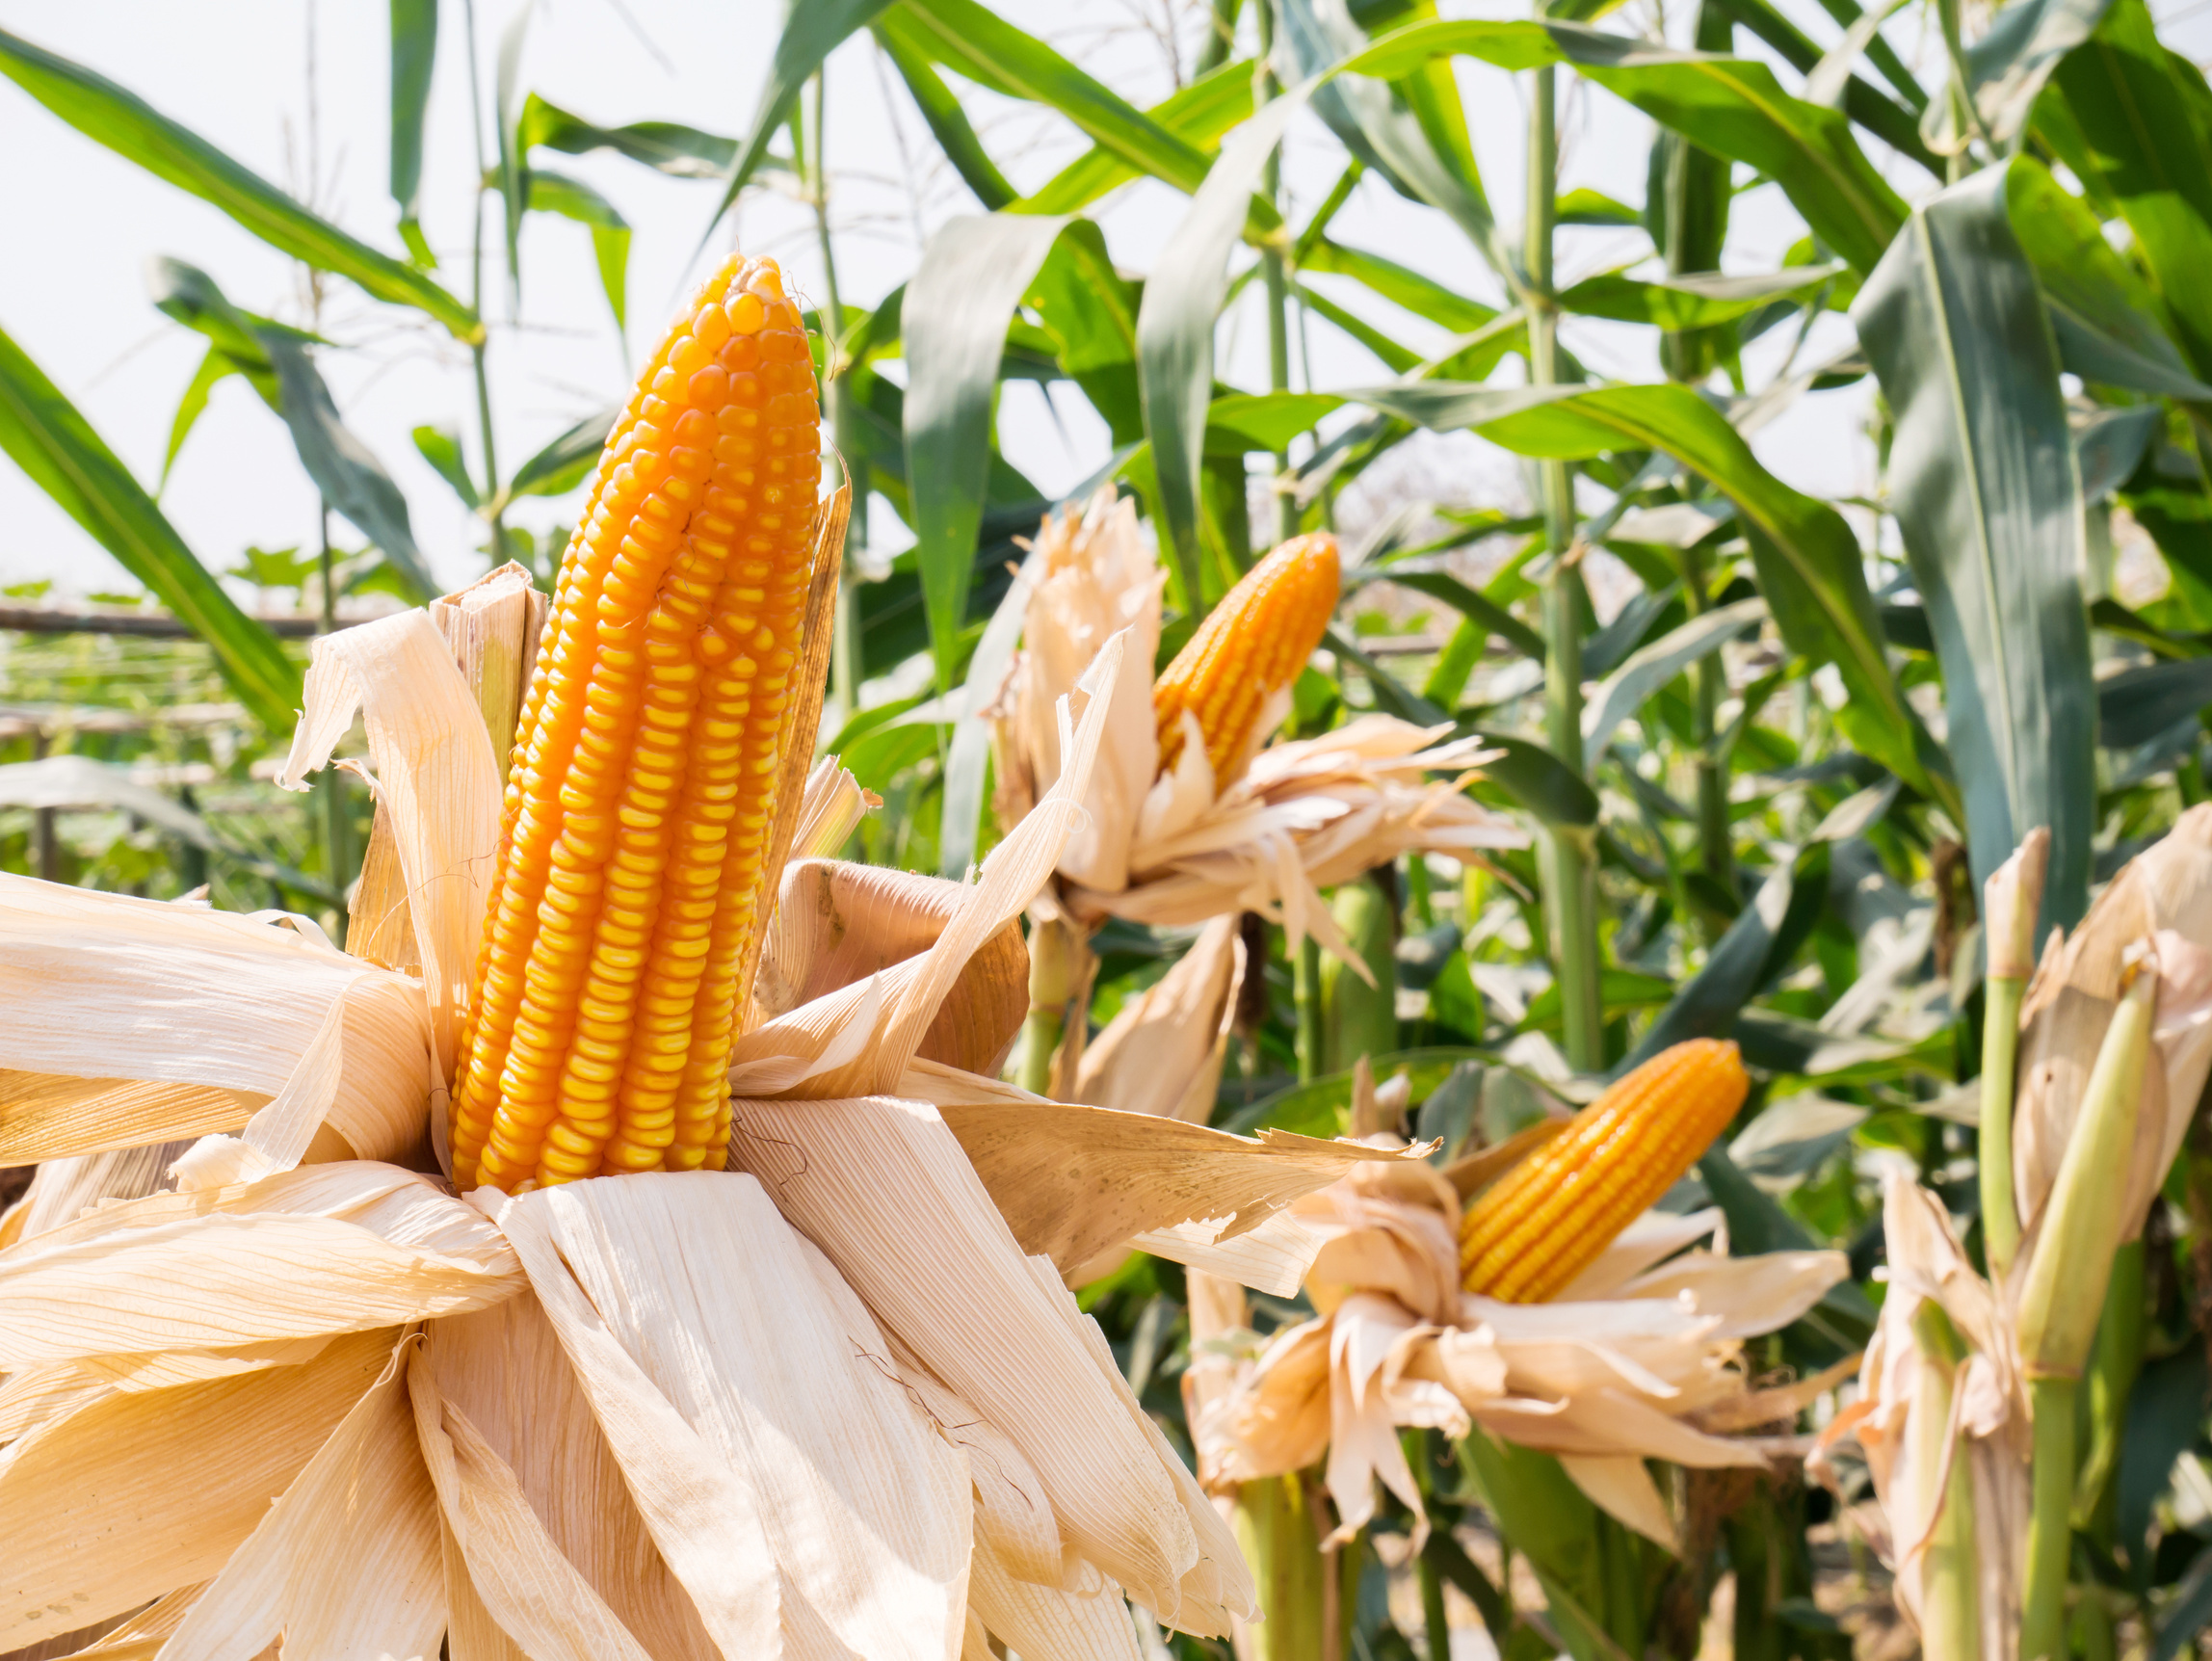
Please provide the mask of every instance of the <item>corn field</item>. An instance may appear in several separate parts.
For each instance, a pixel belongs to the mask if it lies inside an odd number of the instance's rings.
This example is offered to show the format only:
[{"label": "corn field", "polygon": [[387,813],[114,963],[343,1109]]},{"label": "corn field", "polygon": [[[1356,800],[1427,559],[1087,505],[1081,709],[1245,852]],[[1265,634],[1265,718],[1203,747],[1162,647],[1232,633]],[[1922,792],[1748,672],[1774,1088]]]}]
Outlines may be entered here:
[{"label": "corn field", "polygon": [[11,202],[22,261],[128,246],[154,310],[81,346],[56,282],[0,279],[0,487],[18,520],[0,591],[0,1661],[975,1661],[2159,1660],[2212,1651],[2212,120],[2193,7],[2134,0],[1541,0],[1528,13],[1438,0],[801,0],[713,14],[503,0],[305,1],[305,88],[278,171],[209,136],[243,118],[102,21],[16,8],[0,30],[0,121],[25,203],[57,167],[108,182],[47,222]]}]

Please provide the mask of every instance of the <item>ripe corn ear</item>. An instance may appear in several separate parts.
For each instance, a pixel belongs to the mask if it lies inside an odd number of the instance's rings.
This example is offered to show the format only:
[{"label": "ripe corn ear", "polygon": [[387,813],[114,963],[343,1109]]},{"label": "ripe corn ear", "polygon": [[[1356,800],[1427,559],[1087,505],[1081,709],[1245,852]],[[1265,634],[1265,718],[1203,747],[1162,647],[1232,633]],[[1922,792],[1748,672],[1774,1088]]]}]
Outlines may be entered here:
[{"label": "ripe corn ear", "polygon": [[1254,728],[1268,700],[1292,683],[1319,643],[1340,596],[1340,567],[1336,539],[1323,532],[1296,537],[1276,548],[1224,595],[1154,684],[1154,703],[1162,772],[1172,769],[1184,747],[1183,711],[1196,712],[1218,788],[1226,784],[1256,746]]},{"label": "ripe corn ear", "polygon": [[1468,1291],[1507,1302],[1540,1303],[1555,1297],[1703,1153],[1743,1105],[1749,1083],[1735,1043],[1700,1039],[1672,1046],[1620,1079],[1555,1136],[1479,1197],[1463,1217],[1461,1237],[1462,1280]]},{"label": "ripe corn ear", "polygon": [[507,1188],[652,1169],[721,1168],[728,1134],[726,1066],[756,931],[816,540],[820,417],[806,334],[773,260],[732,258],[699,292],[647,366],[607,444],[588,512],[565,552],[546,635],[521,713],[504,809],[499,864],[453,1097],[451,1140],[457,1184]]}]

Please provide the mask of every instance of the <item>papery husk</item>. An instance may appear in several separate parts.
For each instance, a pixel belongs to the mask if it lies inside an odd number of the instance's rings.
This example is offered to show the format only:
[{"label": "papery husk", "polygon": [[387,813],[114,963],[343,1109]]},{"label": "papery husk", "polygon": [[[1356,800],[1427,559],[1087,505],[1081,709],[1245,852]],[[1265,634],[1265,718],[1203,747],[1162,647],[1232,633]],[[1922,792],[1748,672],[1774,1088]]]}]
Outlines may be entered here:
[{"label": "papery husk", "polygon": [[[1065,900],[1076,916],[1093,919],[1114,915],[1157,926],[1193,926],[1226,912],[1253,911],[1282,924],[1295,945],[1309,934],[1349,964],[1355,956],[1322,902],[1321,893],[1414,849],[1476,857],[1485,850],[1526,846],[1529,834],[1462,793],[1468,772],[1488,755],[1477,739],[1435,744],[1450,727],[1422,728],[1389,716],[1368,715],[1319,737],[1277,744],[1259,751],[1245,773],[1215,796],[1209,770],[1185,748],[1185,760],[1156,783],[1140,812],[1129,853],[1130,883],[1120,890],[1070,883]],[[1434,772],[1450,772],[1454,778],[1431,782]]]},{"label": "papery husk", "polygon": [[1018,915],[1049,878],[1067,836],[1080,824],[1082,801],[1122,670],[1126,641],[1119,635],[1107,643],[1089,673],[1090,688],[1077,724],[1064,712],[1064,773],[1044,799],[993,849],[926,950],[765,1022],[733,1045],[729,1083],[737,1097],[790,1096],[826,1098],[893,1090],[976,952]]},{"label": "papery husk", "polygon": [[0,1457],[0,1559],[10,1570],[0,1585],[0,1641],[12,1648],[131,1611],[183,1585],[212,1578],[261,1521],[272,1496],[284,1490],[387,1365],[398,1332],[385,1329],[339,1337],[312,1361],[159,1391],[106,1395],[13,1444]]},{"label": "papery husk", "polygon": [[[462,590],[431,602],[424,614],[445,641],[461,677],[473,695],[489,739],[499,779],[505,779],[515,726],[551,605],[524,567],[511,562]],[[349,909],[348,951],[387,968],[419,971],[421,959],[407,900],[408,888],[393,820],[381,809],[376,815]]]},{"label": "papery husk", "polygon": [[135,1199],[155,1192],[189,1143],[173,1142],[42,1161],[22,1197],[0,1217],[0,1250],[71,1221],[90,1208],[106,1201]]},{"label": "papery husk", "polygon": [[[397,1158],[419,1141],[433,1076],[431,1031],[418,983],[340,954],[318,936],[276,922],[0,875],[0,1051],[16,1073],[193,1086],[276,1097],[285,1089],[343,998],[339,1062],[324,1115],[355,1153],[366,1158]],[[26,1116],[37,1134],[15,1140],[13,1116],[0,1117],[0,1159],[49,1158],[171,1140],[204,1126],[211,1104],[197,1091],[147,1091],[126,1106],[114,1102],[76,1131],[34,1106]]]},{"label": "papery husk", "polygon": [[1195,1425],[1202,1466],[1225,1484],[1302,1469],[1328,1452],[1327,1481],[1347,1529],[1372,1516],[1376,1477],[1419,1515],[1419,1493],[1395,1438],[1398,1428],[1426,1425],[1462,1436],[1468,1424],[1560,1457],[1595,1504],[1664,1544],[1674,1541],[1671,1514],[1640,1464],[1652,1457],[1701,1467],[1764,1465],[1764,1448],[1703,1429],[1703,1415],[1741,1403],[1747,1394],[1738,1358],[1741,1337],[1787,1325],[1849,1272],[1839,1252],[1802,1252],[1731,1259],[1700,1253],[1661,1261],[1713,1227],[1713,1212],[1688,1224],[1652,1215],[1632,1226],[1592,1281],[1600,1296],[1540,1305],[1508,1305],[1461,1293],[1457,1243],[1458,1193],[1441,1172],[1414,1163],[1360,1166],[1333,1186],[1297,1201],[1292,1211],[1324,1241],[1305,1280],[1318,1319],[1277,1335]]},{"label": "papery husk", "polygon": [[1088,818],[1062,852],[1058,869],[1073,882],[1115,890],[1126,883],[1129,844],[1138,813],[1159,769],[1149,671],[1158,650],[1165,574],[1138,527],[1134,501],[1120,500],[1109,484],[1084,503],[1045,516],[1030,557],[1039,573],[1025,610],[1022,651],[1001,703],[996,746],[999,817],[1007,824],[1020,820],[1059,783],[1064,768],[1057,706],[1077,690],[1109,639],[1127,630],[1131,669],[1117,688],[1105,750],[1083,800]]},{"label": "papery husk", "polygon": [[1202,1634],[1225,1629],[1224,1602],[1249,1604],[1251,1593],[1234,1545],[1208,1506],[1195,1516],[1177,1491],[1180,1464],[1155,1445],[1118,1368],[1089,1351],[1080,1316],[1049,1260],[1027,1258],[944,1121],[928,1104],[881,1096],[832,1100],[739,1100],[733,1104],[731,1157],[772,1188],[784,1214],[825,1252],[884,1327],[1018,1447],[1046,1485],[1064,1536],[1098,1568],[1172,1623]]},{"label": "papery husk", "polygon": [[[2047,1200],[2090,1075],[2123,984],[2123,959],[2131,947],[2164,930],[2198,947],[2212,939],[2212,803],[2186,810],[2164,838],[2127,864],[2098,896],[2070,939],[2054,934],[2023,1001],[2014,1135],[2015,1195],[2024,1236],[2034,1228]],[[2212,1027],[2199,1024],[2186,1031],[2169,1031],[2159,1044],[2159,1060],[2147,1069],[2122,1215],[2122,1241],[2139,1238],[2151,1202],[2178,1149],[2212,1068]],[[2015,1261],[2026,1263],[2031,1253],[2025,1240]]]},{"label": "papery husk", "polygon": [[1247,965],[1239,915],[1227,914],[1209,920],[1188,950],[1160,980],[1126,1001],[1101,1033],[1085,1044],[1077,1069],[1072,1099],[1117,1110],[1157,1115],[1203,1124],[1212,1114]]},{"label": "papery husk", "polygon": [[[835,860],[803,857],[787,866],[753,995],[767,1017],[779,1015],[929,950],[972,892],[962,884],[934,877]],[[1020,1029],[1028,999],[1029,959],[1018,923],[1009,921],[971,955],[923,1037],[919,1057],[988,1077],[997,1072]]]},{"label": "papery husk", "polygon": [[1972,1468],[1983,1652],[1986,1661],[2011,1661],[2016,1652],[2029,1524],[2031,1431],[2027,1396],[1999,1296],[1972,1268],[1940,1203],[1901,1172],[1885,1178],[1883,1216],[1891,1282],[1879,1324],[1860,1365],[1860,1396],[1825,1428],[1807,1472],[1834,1484],[1827,1450],[1847,1437],[1858,1441],[1887,1527],[1875,1544],[1895,1570],[1897,1602],[1917,1624],[1922,1607],[1921,1556],[1946,1472],[1916,1468],[1910,1422],[1921,1360],[1910,1328],[1923,1300],[1938,1303],[1970,1349],[1955,1384],[1948,1448],[1962,1448]]},{"label": "papery husk", "polygon": [[1409,1152],[1307,1137],[1269,1127],[1249,1138],[1158,1116],[1048,1101],[1012,1086],[960,1075],[926,1064],[909,1070],[904,1087],[942,1117],[1023,1252],[1048,1257],[1065,1272],[1185,1222],[1208,1222],[1213,1241],[1232,1241],[1263,1227],[1302,1197],[1328,1186],[1360,1162],[1401,1163]]},{"label": "papery husk", "polygon": [[1014,1575],[988,1540],[977,1538],[970,1587],[971,1606],[986,1626],[1026,1661],[1139,1661],[1134,1629],[1119,1590],[1109,1582],[1087,1594],[1035,1583]]},{"label": "papery husk", "polygon": [[534,1293],[527,1292],[479,1312],[434,1322],[426,1331],[422,1358],[442,1408],[449,1406],[474,1427],[487,1448],[505,1463],[552,1543],[654,1661],[714,1661],[718,1655],[687,1593],[661,1557],[561,1342]]},{"label": "papery husk", "polygon": [[[174,1139],[187,1140],[208,1133],[237,1131],[270,1098],[267,1094],[190,1084],[0,1070],[0,1161],[41,1165],[102,1150],[127,1150],[143,1145],[149,1126],[160,1126]],[[7,1224],[0,1221],[0,1246],[8,1243]]]},{"label": "papery husk", "polygon": [[434,1488],[420,1453],[405,1378],[408,1343],[389,1353],[381,1376],[358,1400],[195,1603],[162,1651],[168,1661],[222,1661],[255,1653],[282,1637],[286,1649],[302,1654],[357,1654],[426,1659],[434,1653],[448,1621]]},{"label": "papery husk", "polygon": [[844,846],[868,812],[882,805],[879,796],[861,786],[834,753],[823,756],[808,773],[788,856],[795,860],[831,857]]},{"label": "papery husk", "polygon": [[198,1583],[174,1591],[125,1619],[97,1622],[76,1634],[66,1634],[9,1653],[5,1661],[152,1661],[204,1588]]},{"label": "papery husk", "polygon": [[[838,1653],[827,1637],[864,1656],[951,1656],[958,1648],[970,1540],[968,1470],[902,1388],[886,1345],[860,1301],[789,1225],[757,1182],[705,1172],[607,1178],[538,1191],[501,1205],[503,1227],[553,1247],[613,1338],[698,1437],[695,1453],[717,1461],[751,1501],[785,1582],[777,1604],[787,1645],[795,1654]],[[557,1268],[543,1250],[524,1247],[541,1299]],[[671,1568],[698,1597],[689,1565],[653,1527]],[[592,1353],[570,1346],[569,1357],[592,1388]],[[565,1343],[570,1338],[557,1305],[547,1305]],[[655,1507],[640,1499],[648,1526],[656,1525]]]},{"label": "papery husk", "polygon": [[0,1252],[0,1367],[11,1369],[100,1355],[216,1349],[277,1339],[320,1337],[487,1306],[514,1294],[523,1285],[518,1263],[498,1231],[430,1178],[387,1166],[349,1162],[304,1168],[236,1187],[166,1194],[105,1206]]}]

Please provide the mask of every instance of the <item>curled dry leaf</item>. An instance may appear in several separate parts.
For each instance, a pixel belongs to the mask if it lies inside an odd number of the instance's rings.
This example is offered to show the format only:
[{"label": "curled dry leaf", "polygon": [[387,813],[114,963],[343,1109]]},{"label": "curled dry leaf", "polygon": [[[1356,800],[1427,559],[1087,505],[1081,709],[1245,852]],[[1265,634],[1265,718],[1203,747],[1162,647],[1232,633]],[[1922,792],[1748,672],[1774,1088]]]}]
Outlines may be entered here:
[{"label": "curled dry leaf", "polygon": [[1086,1042],[1077,1068],[1074,1099],[1106,1108],[1169,1117],[1201,1124],[1211,1116],[1247,967],[1239,915],[1224,914],[1208,921],[1192,946],[1160,980],[1126,1001],[1098,1037]]}]

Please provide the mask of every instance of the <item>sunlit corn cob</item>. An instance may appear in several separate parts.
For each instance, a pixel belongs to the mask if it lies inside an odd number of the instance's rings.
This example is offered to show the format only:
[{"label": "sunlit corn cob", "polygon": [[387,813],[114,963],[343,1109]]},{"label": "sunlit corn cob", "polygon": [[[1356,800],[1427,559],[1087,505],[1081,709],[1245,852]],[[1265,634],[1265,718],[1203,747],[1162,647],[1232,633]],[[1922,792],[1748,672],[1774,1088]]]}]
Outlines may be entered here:
[{"label": "sunlit corn cob", "polygon": [[1340,596],[1340,570],[1336,540],[1324,532],[1296,537],[1275,549],[1225,594],[1154,684],[1154,703],[1162,772],[1172,769],[1184,746],[1183,711],[1196,712],[1218,787],[1245,761],[1264,704],[1295,679],[1319,643]]},{"label": "sunlit corn cob", "polygon": [[505,1187],[661,1168],[721,1167],[728,1133],[726,1069],[775,811],[779,751],[809,584],[820,464],[817,397],[805,332],[773,260],[733,258],[702,289],[645,369],[607,445],[589,510],[565,553],[547,633],[518,723],[494,888],[454,1095],[451,1137],[457,1184]]},{"label": "sunlit corn cob", "polygon": [[1507,1302],[1537,1303],[1555,1297],[1703,1153],[1743,1105],[1749,1082],[1734,1043],[1699,1039],[1673,1045],[1623,1076],[1575,1117],[1569,1125],[1478,1198],[1465,1213],[1461,1233],[1462,1280],[1468,1291]]}]

